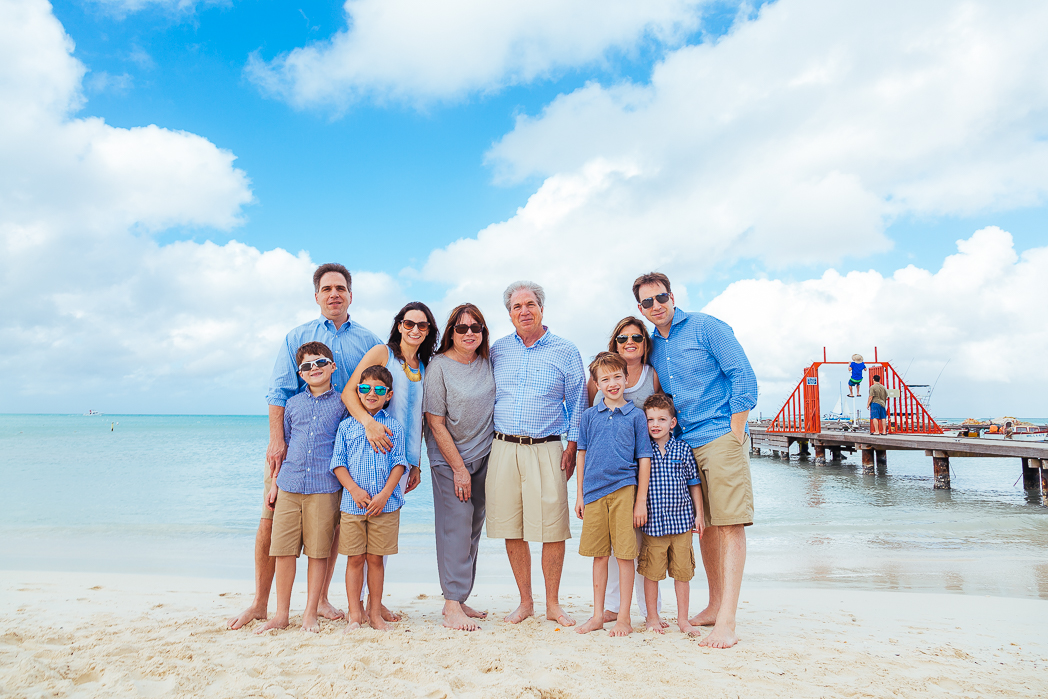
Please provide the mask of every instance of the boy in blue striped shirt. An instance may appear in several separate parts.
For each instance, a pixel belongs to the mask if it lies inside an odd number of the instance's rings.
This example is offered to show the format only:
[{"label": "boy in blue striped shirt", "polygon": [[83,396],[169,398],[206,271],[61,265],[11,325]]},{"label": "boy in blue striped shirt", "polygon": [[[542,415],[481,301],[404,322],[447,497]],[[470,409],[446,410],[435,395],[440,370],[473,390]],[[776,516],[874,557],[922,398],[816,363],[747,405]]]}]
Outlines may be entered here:
[{"label": "boy in blue striped shirt", "polygon": [[285,459],[274,473],[274,483],[267,496],[267,504],[274,508],[272,537],[269,555],[276,558],[277,615],[256,629],[257,633],[288,626],[291,594],[296,573],[297,557],[304,551],[308,558],[307,599],[302,622],[302,630],[319,633],[318,606],[326,576],[326,566],[339,517],[338,503],[341,486],[328,469],[336,432],[342,419],[348,415],[339,392],[331,386],[331,375],[336,368],[331,350],[322,342],[307,342],[299,347],[296,353],[297,372],[309,389],[292,396],[286,403],[284,415],[284,437],[288,447]]},{"label": "boy in blue striped shirt", "polygon": [[[345,489],[342,499],[339,552],[347,557],[346,586],[351,616],[346,631],[358,628],[367,620],[373,629],[385,631],[392,628],[382,619],[381,608],[384,577],[383,556],[398,553],[399,511],[405,502],[399,481],[406,467],[404,430],[400,423],[383,410],[392,398],[393,377],[383,365],[373,365],[362,371],[357,390],[365,409],[380,423],[392,431],[390,452],[376,452],[367,440],[364,426],[355,419],[345,420],[339,428],[329,468]],[[369,610],[366,615],[360,599],[366,562]]]},{"label": "boy in blue striped shirt", "polygon": [[648,518],[642,527],[642,541],[637,573],[645,578],[644,589],[647,606],[646,629],[660,634],[664,632],[657,610],[658,582],[669,574],[673,577],[677,601],[678,626],[682,632],[690,636],[699,636],[698,629],[689,623],[690,580],[694,577],[695,565],[692,532],[697,529],[701,538],[704,525],[700,480],[696,462],[688,444],[671,436],[676,425],[675,410],[672,399],[665,394],[657,393],[646,399],[644,406],[652,450],[651,466],[647,499]]}]

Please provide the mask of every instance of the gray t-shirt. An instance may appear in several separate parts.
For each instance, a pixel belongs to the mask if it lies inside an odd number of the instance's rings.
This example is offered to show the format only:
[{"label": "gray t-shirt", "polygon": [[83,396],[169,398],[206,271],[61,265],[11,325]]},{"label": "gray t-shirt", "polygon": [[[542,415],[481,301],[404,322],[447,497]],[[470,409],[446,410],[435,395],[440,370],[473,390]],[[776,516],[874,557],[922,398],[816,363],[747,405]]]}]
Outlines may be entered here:
[{"label": "gray t-shirt", "polygon": [[[480,460],[490,452],[494,434],[494,422],[495,384],[490,360],[479,356],[470,365],[462,364],[444,355],[437,355],[428,364],[424,381],[423,412],[444,417],[446,426],[465,464]],[[425,431],[428,457],[431,465],[448,465],[428,425]]]}]

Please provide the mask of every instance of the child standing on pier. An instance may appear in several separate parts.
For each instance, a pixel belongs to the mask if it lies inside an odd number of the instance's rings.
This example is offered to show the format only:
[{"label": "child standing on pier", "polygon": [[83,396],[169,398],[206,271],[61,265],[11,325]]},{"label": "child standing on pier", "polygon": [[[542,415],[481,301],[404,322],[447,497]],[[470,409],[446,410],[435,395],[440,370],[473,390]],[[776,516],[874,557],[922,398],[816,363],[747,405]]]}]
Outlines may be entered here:
[{"label": "child standing on pier", "polygon": [[[853,354],[851,364],[849,365],[851,372],[851,377],[848,382],[849,390],[849,397],[861,397],[861,390],[860,386],[863,379],[863,374],[866,368],[863,358],[860,354]],[[853,395],[853,388],[855,392]]]}]

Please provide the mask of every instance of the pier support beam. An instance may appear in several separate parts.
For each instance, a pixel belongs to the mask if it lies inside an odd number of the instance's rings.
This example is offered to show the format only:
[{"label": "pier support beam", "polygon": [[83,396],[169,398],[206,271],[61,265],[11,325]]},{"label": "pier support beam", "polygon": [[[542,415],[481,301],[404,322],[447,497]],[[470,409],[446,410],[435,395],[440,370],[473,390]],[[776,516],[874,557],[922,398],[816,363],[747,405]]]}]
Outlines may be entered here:
[{"label": "pier support beam", "polygon": [[875,454],[877,473],[881,475],[886,475],[887,471],[887,450],[875,450]]},{"label": "pier support beam", "polygon": [[863,475],[875,475],[874,449],[866,445],[857,445],[857,448],[861,449],[861,454]]},{"label": "pier support beam", "polygon": [[1041,502],[1042,506],[1048,507],[1048,460],[1037,459],[1029,458],[1030,466],[1038,468],[1040,479],[1040,488]]},{"label": "pier support beam", "polygon": [[934,489],[951,489],[951,484],[949,464],[949,458],[946,452],[940,451],[933,451]]},{"label": "pier support beam", "polygon": [[809,448],[808,440],[802,439],[797,442],[799,445],[799,456],[806,457],[810,455]]},{"label": "pier support beam", "polygon": [[1024,458],[1021,458],[1022,466],[1023,485],[1025,490],[1040,490],[1040,476],[1038,467],[1031,465],[1031,461],[1038,461],[1035,459]]},{"label": "pier support beam", "polygon": [[814,451],[815,455],[814,463],[817,465],[824,464],[826,463],[825,452],[825,447],[820,444],[816,443],[814,447]]},{"label": "pier support beam", "polygon": [[830,449],[831,453],[831,457],[833,461],[840,461],[843,459],[842,450],[840,447],[831,447]]}]

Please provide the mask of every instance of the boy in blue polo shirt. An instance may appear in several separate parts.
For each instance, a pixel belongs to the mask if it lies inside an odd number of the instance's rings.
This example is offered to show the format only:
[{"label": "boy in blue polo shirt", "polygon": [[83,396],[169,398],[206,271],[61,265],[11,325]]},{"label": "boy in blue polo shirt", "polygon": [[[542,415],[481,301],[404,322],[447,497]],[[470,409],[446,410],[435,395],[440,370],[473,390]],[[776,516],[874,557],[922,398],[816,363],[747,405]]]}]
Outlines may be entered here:
[{"label": "boy in blue polo shirt", "polygon": [[699,636],[698,629],[691,625],[688,618],[690,580],[694,577],[695,563],[692,532],[697,530],[701,538],[704,527],[703,509],[697,465],[689,445],[671,436],[676,425],[675,408],[671,398],[659,392],[645,400],[644,409],[653,452],[647,502],[650,515],[642,528],[642,540],[637,572],[645,578],[644,589],[647,605],[646,629],[662,634],[664,630],[656,608],[658,581],[664,579],[668,573],[673,577],[677,601],[678,627],[686,635]]},{"label": "boy in blue polo shirt", "polygon": [[592,617],[576,629],[580,634],[604,628],[604,601],[608,575],[608,560],[614,548],[620,575],[620,606],[617,620],[609,635],[623,637],[633,631],[630,617],[637,550],[635,528],[643,525],[647,518],[646,502],[652,452],[644,413],[624,397],[628,369],[625,360],[616,353],[600,352],[589,366],[590,374],[604,397],[584,412],[581,419],[576,471],[577,487],[576,515],[584,522],[578,553],[593,558],[594,612]]}]

